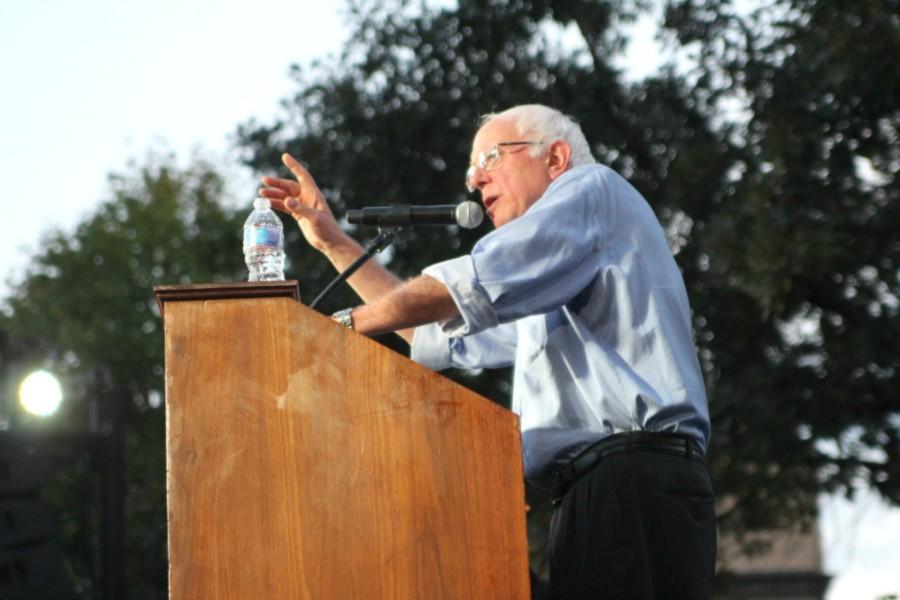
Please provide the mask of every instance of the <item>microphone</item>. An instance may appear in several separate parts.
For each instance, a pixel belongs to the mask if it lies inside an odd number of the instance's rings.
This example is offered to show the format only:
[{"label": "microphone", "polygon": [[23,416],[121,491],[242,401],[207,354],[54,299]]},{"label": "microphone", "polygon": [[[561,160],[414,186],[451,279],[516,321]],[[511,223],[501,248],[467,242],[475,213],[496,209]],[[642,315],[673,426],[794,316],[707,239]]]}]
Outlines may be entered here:
[{"label": "microphone", "polygon": [[346,214],[348,222],[354,224],[371,225],[385,227],[398,227],[414,225],[457,225],[463,228],[472,229],[481,224],[484,214],[480,205],[473,201],[465,201],[457,205],[395,205],[380,207],[368,207],[348,210]]}]

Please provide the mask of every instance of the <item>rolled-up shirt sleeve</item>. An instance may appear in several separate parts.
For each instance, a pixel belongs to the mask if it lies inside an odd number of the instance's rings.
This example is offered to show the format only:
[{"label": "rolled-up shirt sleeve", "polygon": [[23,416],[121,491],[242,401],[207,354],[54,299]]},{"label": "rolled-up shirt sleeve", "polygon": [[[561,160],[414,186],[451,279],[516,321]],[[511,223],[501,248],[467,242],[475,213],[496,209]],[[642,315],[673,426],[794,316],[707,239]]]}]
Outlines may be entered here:
[{"label": "rolled-up shirt sleeve", "polygon": [[423,273],[440,281],[446,286],[461,315],[442,324],[443,332],[452,337],[471,335],[526,316],[550,311],[567,302],[591,282],[596,275],[600,262],[596,257],[602,250],[602,218],[599,212],[605,204],[598,201],[597,194],[606,186],[588,185],[584,178],[570,178],[563,174],[526,213],[484,237],[475,246],[471,254],[430,266]]},{"label": "rolled-up shirt sleeve", "polygon": [[435,264],[423,270],[423,273],[440,281],[446,286],[453,300],[460,311],[460,317],[448,321],[443,324],[444,332],[452,336],[460,336],[485,330],[498,324],[497,314],[486,291],[480,286],[471,256],[463,256],[458,258]]}]

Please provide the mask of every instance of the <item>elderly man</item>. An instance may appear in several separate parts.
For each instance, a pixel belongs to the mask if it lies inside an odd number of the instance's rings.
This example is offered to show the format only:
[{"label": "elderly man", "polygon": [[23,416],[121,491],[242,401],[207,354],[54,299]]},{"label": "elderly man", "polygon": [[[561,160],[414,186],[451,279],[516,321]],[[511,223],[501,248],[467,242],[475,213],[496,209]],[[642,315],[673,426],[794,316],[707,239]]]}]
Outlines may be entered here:
[{"label": "elderly man", "polygon": [[[364,334],[396,331],[411,343],[411,358],[434,369],[515,366],[512,407],[521,417],[526,475],[531,481],[552,491],[556,505],[551,526],[551,597],[560,599],[603,598],[709,598],[716,544],[713,493],[703,458],[709,435],[708,405],[691,332],[690,311],[683,281],[652,210],[636,190],[608,167],[595,163],[579,125],[555,109],[529,104],[485,117],[475,137],[466,182],[469,192],[477,190],[496,229],[482,238],[468,255],[431,266],[406,283],[371,261],[349,280],[366,304],[334,315],[337,320]],[[283,159],[297,181],[265,177],[263,193],[275,207],[294,216],[307,240],[341,271],[363,253],[362,248],[339,228],[311,175],[287,154]]]}]

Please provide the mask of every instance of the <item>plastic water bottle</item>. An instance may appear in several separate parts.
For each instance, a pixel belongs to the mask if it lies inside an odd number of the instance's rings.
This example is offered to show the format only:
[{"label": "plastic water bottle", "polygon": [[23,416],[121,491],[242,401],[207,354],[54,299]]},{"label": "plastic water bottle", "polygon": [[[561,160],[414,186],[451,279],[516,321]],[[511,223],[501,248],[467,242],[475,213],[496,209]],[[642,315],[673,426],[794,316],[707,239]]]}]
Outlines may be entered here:
[{"label": "plastic water bottle", "polygon": [[243,232],[243,250],[246,264],[249,271],[249,281],[261,281],[284,280],[284,243],[282,222],[271,208],[270,200],[261,197],[255,199],[253,203],[254,210],[249,215],[244,225]]}]

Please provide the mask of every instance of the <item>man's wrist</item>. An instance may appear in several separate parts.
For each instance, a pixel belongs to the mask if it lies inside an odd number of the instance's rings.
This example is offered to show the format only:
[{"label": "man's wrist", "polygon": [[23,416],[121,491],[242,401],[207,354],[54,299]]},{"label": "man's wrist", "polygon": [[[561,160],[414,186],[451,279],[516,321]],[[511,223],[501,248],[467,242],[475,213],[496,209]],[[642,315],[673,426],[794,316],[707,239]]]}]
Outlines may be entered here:
[{"label": "man's wrist", "polygon": [[343,238],[328,245],[320,250],[338,271],[342,271],[365,253],[364,249],[358,242],[348,235],[344,234]]}]

